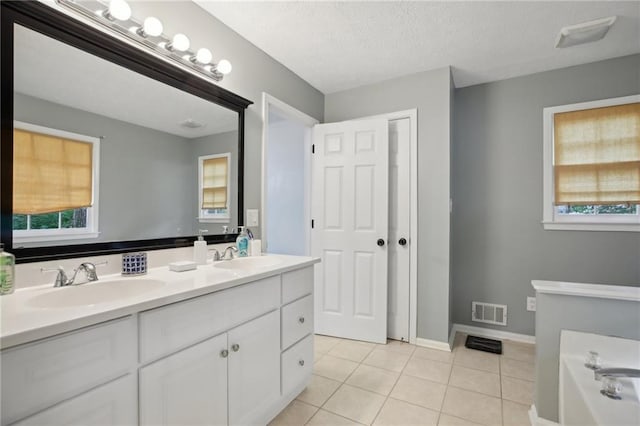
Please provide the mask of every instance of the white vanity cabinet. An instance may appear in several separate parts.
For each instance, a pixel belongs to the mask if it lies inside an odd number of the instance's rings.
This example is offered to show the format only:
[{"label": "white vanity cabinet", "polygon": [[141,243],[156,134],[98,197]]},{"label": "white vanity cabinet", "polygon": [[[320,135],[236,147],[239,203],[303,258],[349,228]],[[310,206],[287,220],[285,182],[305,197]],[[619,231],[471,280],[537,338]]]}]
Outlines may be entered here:
[{"label": "white vanity cabinet", "polygon": [[265,425],[295,398],[309,383],[313,364],[313,267],[306,264],[304,268],[290,268],[286,271],[210,293],[136,312],[125,317],[2,350],[2,425],[79,425],[94,424],[120,426],[129,425]]}]

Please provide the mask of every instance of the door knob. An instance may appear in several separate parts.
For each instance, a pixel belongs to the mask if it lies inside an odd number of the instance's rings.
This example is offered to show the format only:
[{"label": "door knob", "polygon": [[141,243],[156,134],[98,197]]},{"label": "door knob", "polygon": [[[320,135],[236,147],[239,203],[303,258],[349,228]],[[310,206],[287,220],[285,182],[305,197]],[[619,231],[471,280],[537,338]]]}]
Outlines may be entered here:
[{"label": "door knob", "polygon": [[381,247],[385,245],[385,243],[384,239],[381,238],[377,240],[377,245]]},{"label": "door knob", "polygon": [[298,318],[299,322],[299,323],[303,324],[305,322],[305,318],[302,316]]},{"label": "door knob", "polygon": [[220,353],[220,355],[222,358],[226,358],[228,355],[228,351],[227,349],[223,349]]},{"label": "door knob", "polygon": [[240,346],[238,345],[240,344],[233,344],[231,347],[231,349],[235,352],[237,352],[238,351]]},{"label": "door knob", "polygon": [[407,244],[407,240],[404,238],[400,238],[398,242],[401,246],[405,246]]}]

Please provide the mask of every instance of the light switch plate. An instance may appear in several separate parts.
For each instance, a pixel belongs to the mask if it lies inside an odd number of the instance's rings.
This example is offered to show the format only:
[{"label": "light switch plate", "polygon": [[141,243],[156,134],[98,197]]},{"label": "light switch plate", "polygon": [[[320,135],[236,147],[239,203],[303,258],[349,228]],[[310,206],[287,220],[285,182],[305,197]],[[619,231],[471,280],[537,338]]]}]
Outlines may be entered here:
[{"label": "light switch plate", "polygon": [[259,213],[257,209],[247,209],[246,212],[246,226],[253,227],[259,226]]},{"label": "light switch plate", "polygon": [[536,298],[534,297],[527,297],[527,311],[536,311]]}]

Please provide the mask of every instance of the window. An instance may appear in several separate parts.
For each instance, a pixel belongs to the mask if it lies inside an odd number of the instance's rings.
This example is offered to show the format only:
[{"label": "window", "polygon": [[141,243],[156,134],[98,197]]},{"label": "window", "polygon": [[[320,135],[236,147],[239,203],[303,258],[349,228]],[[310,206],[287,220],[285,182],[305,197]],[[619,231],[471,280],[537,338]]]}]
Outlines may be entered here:
[{"label": "window", "polygon": [[98,191],[99,147],[100,139],[21,122],[14,122],[14,155],[13,236],[16,243],[93,238],[98,237]]},{"label": "window", "polygon": [[230,153],[210,155],[199,157],[199,220],[202,222],[229,222],[230,218],[230,207],[229,209],[230,197],[229,185],[230,179]]},{"label": "window", "polygon": [[554,107],[544,109],[544,201],[543,224],[545,229],[621,231],[640,231],[640,95]]}]

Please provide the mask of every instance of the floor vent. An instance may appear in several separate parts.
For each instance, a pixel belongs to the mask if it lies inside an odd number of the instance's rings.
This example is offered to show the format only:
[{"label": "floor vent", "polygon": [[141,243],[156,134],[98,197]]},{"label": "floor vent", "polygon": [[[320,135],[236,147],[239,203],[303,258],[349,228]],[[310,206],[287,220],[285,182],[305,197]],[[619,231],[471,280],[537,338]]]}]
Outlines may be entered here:
[{"label": "floor vent", "polygon": [[507,306],[480,302],[472,302],[472,321],[506,326],[507,320]]}]

